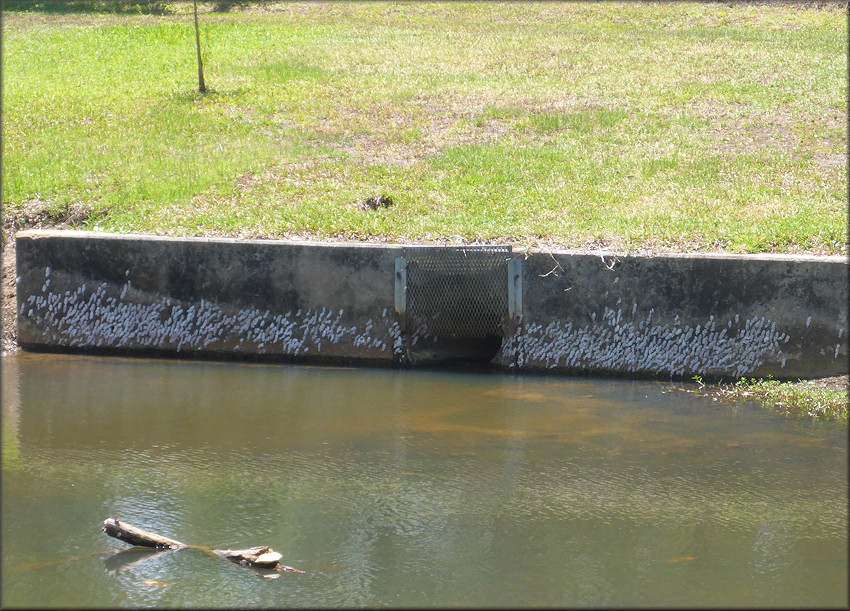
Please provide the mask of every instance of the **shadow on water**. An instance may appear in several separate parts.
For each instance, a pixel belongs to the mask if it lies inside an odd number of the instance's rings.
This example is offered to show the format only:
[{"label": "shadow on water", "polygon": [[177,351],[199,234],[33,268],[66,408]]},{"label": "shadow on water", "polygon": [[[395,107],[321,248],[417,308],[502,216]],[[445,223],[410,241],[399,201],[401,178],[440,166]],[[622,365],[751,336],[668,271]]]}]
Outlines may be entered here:
[{"label": "shadow on water", "polygon": [[122,550],[104,559],[104,565],[107,571],[111,574],[115,574],[122,571],[137,567],[152,559],[161,559],[166,554],[174,553],[181,550],[157,550],[139,547],[135,547],[130,549]]}]

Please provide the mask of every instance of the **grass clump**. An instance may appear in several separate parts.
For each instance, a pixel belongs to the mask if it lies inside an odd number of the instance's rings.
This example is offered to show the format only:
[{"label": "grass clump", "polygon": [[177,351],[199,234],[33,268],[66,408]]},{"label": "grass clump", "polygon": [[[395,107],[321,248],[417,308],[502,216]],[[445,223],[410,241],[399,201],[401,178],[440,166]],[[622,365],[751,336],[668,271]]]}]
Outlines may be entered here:
[{"label": "grass clump", "polygon": [[848,419],[848,391],[838,391],[825,388],[812,387],[804,382],[781,382],[771,379],[742,378],[736,384],[720,386],[719,395],[728,400],[757,400],[766,408],[778,413],[790,416],[839,421],[846,423]]}]

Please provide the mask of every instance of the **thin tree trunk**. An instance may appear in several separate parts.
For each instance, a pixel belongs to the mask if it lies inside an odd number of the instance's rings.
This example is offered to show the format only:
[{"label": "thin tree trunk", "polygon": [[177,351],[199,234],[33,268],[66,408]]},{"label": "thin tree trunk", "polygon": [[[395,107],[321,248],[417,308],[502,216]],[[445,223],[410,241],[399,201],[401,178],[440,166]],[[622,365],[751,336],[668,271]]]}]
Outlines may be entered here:
[{"label": "thin tree trunk", "polygon": [[197,0],[194,0],[194,18],[196,37],[196,42],[198,66],[199,93],[207,93],[204,78],[200,44],[199,29],[197,6]]}]

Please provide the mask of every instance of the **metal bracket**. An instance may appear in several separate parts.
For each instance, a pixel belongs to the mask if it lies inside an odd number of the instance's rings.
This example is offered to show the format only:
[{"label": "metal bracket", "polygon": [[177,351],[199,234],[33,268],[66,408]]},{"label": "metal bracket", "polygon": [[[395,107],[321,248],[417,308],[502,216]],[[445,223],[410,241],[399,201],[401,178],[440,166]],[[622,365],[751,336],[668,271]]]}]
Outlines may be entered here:
[{"label": "metal bracket", "polygon": [[510,320],[517,321],[522,317],[523,310],[522,301],[522,262],[519,257],[515,257],[508,260],[508,316]]},{"label": "metal bracket", "polygon": [[405,330],[407,303],[407,265],[406,258],[402,257],[395,258],[395,319],[402,330]]},{"label": "metal bracket", "polygon": [[523,296],[522,273],[522,258],[517,257],[509,259],[507,267],[508,271],[508,317],[506,323],[506,332],[505,341],[510,341],[514,343],[515,351],[512,365],[521,369],[525,361],[525,345],[522,326],[523,305],[522,300]]}]

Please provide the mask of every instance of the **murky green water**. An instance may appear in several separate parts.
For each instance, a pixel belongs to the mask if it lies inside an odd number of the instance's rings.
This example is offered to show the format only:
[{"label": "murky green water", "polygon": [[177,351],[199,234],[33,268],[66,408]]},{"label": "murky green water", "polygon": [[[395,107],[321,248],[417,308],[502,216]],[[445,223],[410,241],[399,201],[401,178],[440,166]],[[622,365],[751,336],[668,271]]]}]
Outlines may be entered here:
[{"label": "murky green water", "polygon": [[[748,408],[734,409],[661,383],[453,373],[136,360],[25,354],[3,358],[2,604],[6,606],[120,607],[353,606],[846,606],[848,601],[847,494],[848,431],[839,425],[788,421]],[[132,524],[187,542],[233,548],[267,544],[307,574],[279,574],[277,580],[191,549],[157,554],[121,553],[127,546],[100,533],[100,523],[115,514]]]}]

